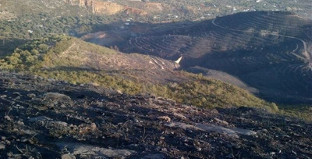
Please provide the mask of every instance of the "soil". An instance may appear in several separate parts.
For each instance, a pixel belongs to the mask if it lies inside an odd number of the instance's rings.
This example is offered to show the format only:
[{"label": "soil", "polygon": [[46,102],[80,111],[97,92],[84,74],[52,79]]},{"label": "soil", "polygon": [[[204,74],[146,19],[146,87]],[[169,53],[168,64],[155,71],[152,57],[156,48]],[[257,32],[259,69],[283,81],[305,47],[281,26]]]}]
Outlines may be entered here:
[{"label": "soil", "polygon": [[174,158],[184,159],[191,158],[294,158],[312,159],[312,124],[296,119],[269,113],[265,110],[245,107],[206,109],[180,104],[168,99],[147,95],[139,95],[131,96],[118,93],[109,89],[87,85],[74,85],[52,79],[46,80],[39,77],[12,73],[0,72],[0,158],[60,158],[64,159],[85,158],[138,158],[151,159]]}]

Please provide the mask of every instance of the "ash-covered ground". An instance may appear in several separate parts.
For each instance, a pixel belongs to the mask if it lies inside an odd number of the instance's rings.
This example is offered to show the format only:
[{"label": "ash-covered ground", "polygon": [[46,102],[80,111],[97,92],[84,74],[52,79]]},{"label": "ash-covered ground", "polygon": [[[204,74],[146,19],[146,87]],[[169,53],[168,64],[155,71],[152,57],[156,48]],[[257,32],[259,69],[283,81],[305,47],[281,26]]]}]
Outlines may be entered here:
[{"label": "ash-covered ground", "polygon": [[85,158],[135,158],[152,159],[175,158],[183,159],[192,158],[294,158],[312,159],[312,124],[296,119],[268,113],[264,110],[244,107],[236,108],[229,108],[203,109],[191,106],[179,104],[174,101],[148,95],[141,95],[131,96],[124,94],[120,94],[108,89],[86,85],[73,85],[58,81],[41,79],[42,78],[19,74],[2,72],[0,78],[0,158],[60,158],[64,159]]}]

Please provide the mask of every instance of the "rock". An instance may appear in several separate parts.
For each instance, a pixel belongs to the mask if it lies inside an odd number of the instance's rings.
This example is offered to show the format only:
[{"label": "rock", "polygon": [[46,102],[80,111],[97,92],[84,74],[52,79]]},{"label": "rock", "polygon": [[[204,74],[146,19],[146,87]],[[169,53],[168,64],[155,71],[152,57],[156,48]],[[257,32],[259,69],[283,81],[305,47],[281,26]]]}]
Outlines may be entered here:
[{"label": "rock", "polygon": [[7,147],[5,145],[0,143],[0,150],[3,150]]},{"label": "rock", "polygon": [[167,152],[168,151],[167,148],[162,148],[161,151],[163,152]]},{"label": "rock", "polygon": [[30,140],[27,140],[29,139],[24,138],[23,139],[22,137],[21,142],[25,143]]},{"label": "rock", "polygon": [[226,126],[230,125],[229,124],[229,123],[223,120],[217,119],[219,118],[214,118],[214,119],[216,122]]},{"label": "rock", "polygon": [[257,134],[257,133],[251,130],[236,128],[228,128],[211,124],[210,125],[206,124],[199,123],[189,124],[178,122],[173,122],[166,124],[166,126],[171,127],[178,127],[189,131],[193,130],[197,130],[209,132],[216,132],[229,135],[230,136],[238,138],[239,137],[238,134],[245,135],[253,136]]},{"label": "rock", "polygon": [[49,78],[48,81],[50,82],[54,82],[55,80],[56,79]]},{"label": "rock", "polygon": [[12,157],[13,156],[12,152],[8,152],[7,155],[7,157]]},{"label": "rock", "polygon": [[196,146],[197,151],[201,151],[202,149],[203,148],[197,147]]},{"label": "rock", "polygon": [[12,94],[16,97],[20,96],[22,95],[18,92],[13,92]]},{"label": "rock", "polygon": [[264,133],[268,133],[268,131],[269,130],[265,129],[260,130]]},{"label": "rock", "polygon": [[77,158],[73,155],[69,154],[65,154],[61,156],[61,159],[75,159]]},{"label": "rock", "polygon": [[177,117],[181,119],[186,119],[188,118],[183,115],[179,113],[175,113],[173,114],[176,118]]},{"label": "rock", "polygon": [[295,155],[297,155],[297,153],[296,152],[292,150],[291,153]]},{"label": "rock", "polygon": [[94,131],[98,128],[97,127],[95,123],[92,123],[91,126],[91,130]]},{"label": "rock", "polygon": [[7,145],[11,145],[11,141],[7,140],[5,140],[5,142]]},{"label": "rock", "polygon": [[35,98],[37,96],[35,94],[31,93],[26,95],[30,98]]},{"label": "rock", "polygon": [[4,118],[5,119],[8,121],[12,121],[12,119],[7,115],[5,115]]},{"label": "rock", "polygon": [[71,154],[76,155],[82,156],[87,155],[85,156],[90,156],[90,158],[105,158],[107,157],[112,158],[125,158],[132,155],[132,154],[136,153],[136,152],[132,150],[122,149],[109,149],[95,146],[79,144],[75,143],[58,143],[58,144],[61,148],[62,149],[66,147],[71,153]]},{"label": "rock", "polygon": [[73,103],[70,97],[66,95],[60,93],[48,92],[50,93],[46,93],[43,98],[43,103],[48,106],[52,107],[59,106],[63,107],[66,106],[72,106]]},{"label": "rock", "polygon": [[137,119],[134,119],[135,124],[136,123],[137,123],[141,122]]},{"label": "rock", "polygon": [[168,116],[161,116],[159,117],[157,118],[159,119],[167,122],[171,122],[171,118]]},{"label": "rock", "polygon": [[116,91],[118,94],[122,94],[122,91],[121,90],[117,90]]},{"label": "rock", "polygon": [[38,117],[30,118],[29,120],[30,122],[34,122],[42,126],[46,125],[49,121],[52,121],[52,119],[45,116],[40,116]]},{"label": "rock", "polygon": [[17,124],[23,126],[24,124],[24,122],[22,121],[18,121]]},{"label": "rock", "polygon": [[217,109],[213,109],[209,111],[214,114],[218,114],[219,113]]}]

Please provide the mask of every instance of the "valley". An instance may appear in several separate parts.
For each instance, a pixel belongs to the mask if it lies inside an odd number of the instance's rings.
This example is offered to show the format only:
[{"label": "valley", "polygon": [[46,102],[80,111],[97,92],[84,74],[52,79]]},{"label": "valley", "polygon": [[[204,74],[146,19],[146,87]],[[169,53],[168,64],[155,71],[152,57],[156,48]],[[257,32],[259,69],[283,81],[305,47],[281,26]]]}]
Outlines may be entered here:
[{"label": "valley", "polygon": [[[56,15],[55,7],[64,2],[47,3],[43,2],[33,4],[45,3],[45,7],[51,8],[38,15],[20,15],[20,11],[14,13],[22,17],[8,23],[3,21],[2,25],[6,26],[2,36],[1,57],[17,60],[13,64],[5,62],[1,66],[7,69],[17,69],[21,71],[28,71],[44,77],[70,81],[74,83],[88,83],[91,79],[95,78],[94,84],[113,88],[126,93],[152,92],[164,97],[176,99],[181,102],[191,98],[179,95],[178,89],[170,85],[182,84],[184,88],[189,86],[183,84],[202,77],[221,81],[244,89],[257,97],[265,100],[269,103],[276,103],[281,108],[290,106],[297,107],[309,107],[312,101],[311,94],[311,47],[311,20],[290,12],[274,11],[244,12],[215,18],[210,20],[192,21],[149,22],[134,18],[130,15],[124,16],[118,13],[120,17],[106,13],[93,13],[89,10],[96,1],[66,1],[67,5],[62,6],[60,15],[50,19],[44,18],[49,11]],[[47,46],[47,50],[43,50],[37,55],[29,57],[36,59],[28,61],[18,58],[17,55],[27,59],[29,54],[34,54],[31,47],[10,57],[11,52],[16,52],[16,48],[32,41],[40,41],[42,37],[56,37],[60,34],[68,34],[89,42],[110,48],[119,53],[100,55],[103,49],[97,46],[86,44],[76,40],[64,40],[64,47],[50,55],[51,46]],[[227,104],[241,105],[245,101],[237,102],[220,96],[221,102],[214,105],[215,99],[207,101],[201,94],[198,99],[192,100],[189,104],[211,107]],[[137,7],[146,2],[116,2],[116,4]],[[102,77],[116,79],[121,83],[111,84],[99,79]],[[40,19],[47,24],[35,29],[25,29],[33,26]],[[28,20],[27,27],[21,27],[29,17],[35,20]],[[82,14],[79,18],[74,15],[77,10]],[[179,65],[173,62],[182,57]],[[254,104],[258,106],[262,105],[247,102],[249,106]],[[154,83],[160,86],[150,88]],[[148,85],[140,85],[141,81]],[[8,9],[11,4],[7,2]],[[80,79],[80,75],[86,77]],[[160,91],[165,89],[170,91]],[[100,16],[104,14],[108,16]]]},{"label": "valley", "polygon": [[[279,10],[292,2],[277,5],[270,1],[264,1],[242,5],[240,1],[233,2],[224,8],[214,1],[204,3],[199,0],[192,2],[176,2],[168,3],[160,1],[145,2],[119,1],[110,2],[97,0],[71,0],[50,2],[44,1],[33,3],[29,0],[24,2],[16,1],[2,2],[1,12],[7,19],[0,20],[0,52],[2,59],[1,66],[5,69],[25,71],[49,78],[69,81],[73,83],[88,83],[91,79],[95,78],[94,84],[109,87],[129,94],[152,92],[157,95],[176,99],[181,102],[187,102],[186,94],[180,96],[175,85],[180,85],[184,88],[193,85],[194,79],[206,78],[221,81],[246,90],[253,95],[270,103],[276,103],[281,108],[309,107],[312,101],[311,87],[311,20],[299,12],[310,13],[304,0],[300,3],[295,3],[292,12],[282,11],[264,11],[266,10]],[[63,34],[77,37],[83,40],[113,49],[109,51],[105,48],[85,43],[77,39],[63,41],[65,46],[42,45],[38,54],[34,49],[38,51],[39,47],[22,48],[22,52],[16,48],[24,47],[34,41],[46,40]],[[220,106],[226,104],[239,106],[246,101],[237,102],[220,96],[220,101],[209,97],[209,103],[201,94],[197,100],[187,103],[208,107]],[[213,7],[219,11],[209,17],[198,19],[202,14],[214,11]],[[105,83],[100,77],[117,79],[117,84]],[[190,12],[191,6],[201,6],[202,11]],[[260,106],[259,102],[247,102],[248,106],[255,105]],[[144,18],[138,13],[128,11],[141,10]],[[181,9],[182,4],[188,6],[186,10]],[[101,54],[101,52],[118,52],[111,54]],[[183,59],[177,64],[173,62],[179,58]],[[160,86],[150,88],[154,83]],[[226,11],[230,6],[233,12]],[[262,11],[255,11],[262,6]],[[212,96],[215,93],[208,89]],[[171,15],[177,18],[172,20]],[[274,5],[276,9],[269,8]],[[57,52],[51,53],[55,48]],[[199,82],[200,85],[207,82]],[[238,13],[234,12],[235,7]],[[170,91],[160,91],[165,89]]]}]

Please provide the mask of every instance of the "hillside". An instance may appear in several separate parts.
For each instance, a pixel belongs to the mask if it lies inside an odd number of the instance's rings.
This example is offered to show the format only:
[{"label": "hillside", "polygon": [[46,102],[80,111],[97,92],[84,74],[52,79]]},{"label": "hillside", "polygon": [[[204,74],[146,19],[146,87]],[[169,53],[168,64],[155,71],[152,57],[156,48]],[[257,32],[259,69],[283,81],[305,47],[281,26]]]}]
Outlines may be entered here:
[{"label": "hillside", "polygon": [[304,17],[309,18],[309,13],[312,13],[310,1],[306,0],[291,1],[289,0],[283,1],[283,3],[276,1],[250,1],[246,2],[241,0],[228,1],[230,0],[212,0],[208,1],[196,0],[189,1],[173,0],[169,1],[159,0],[155,0],[151,1],[147,0],[116,0],[112,1],[100,0],[64,0],[69,4],[73,5],[77,5],[88,8],[95,14],[102,14],[109,15],[116,14],[120,13],[128,15],[141,16],[147,16],[149,20],[156,22],[173,21],[179,21],[187,19],[190,20],[195,20],[208,19],[213,18],[217,16],[222,16],[240,12],[253,11],[289,11],[294,12]]},{"label": "hillside", "polygon": [[108,1],[92,0],[71,0],[67,1],[67,3],[72,5],[76,5],[90,9],[94,14],[98,14],[111,15],[118,14],[122,13],[130,15],[142,16],[146,16],[147,14],[152,15],[150,14],[156,13],[160,14],[161,11],[170,9],[168,7],[166,8],[160,3],[149,2],[133,1],[128,5],[112,2]]},{"label": "hillside", "polygon": [[272,101],[284,103],[312,103],[311,83],[312,75],[312,62],[311,55],[312,49],[311,33],[312,21],[310,20],[301,18],[294,14],[287,12],[249,12],[247,13],[240,13],[197,23],[185,23],[184,26],[180,24],[168,24],[168,27],[163,27],[129,39],[120,44],[121,50],[125,52],[133,52],[146,53],[168,59],[176,59],[181,55],[184,57],[181,63],[182,69],[191,70],[190,68],[197,66],[206,69],[210,69],[228,73],[242,81],[248,86],[258,90],[261,97]]},{"label": "hillside", "polygon": [[182,105],[171,100],[148,95],[133,95],[119,94],[103,87],[97,87],[90,85],[74,85],[59,81],[45,80],[39,77],[5,72],[0,72],[0,114],[1,118],[0,129],[0,158],[70,158],[144,158],[148,159],[153,158],[247,158],[312,158],[311,124],[292,118],[276,115],[263,110],[243,107],[237,108],[231,108],[203,109],[187,105]]},{"label": "hillside", "polygon": [[[278,4],[274,1],[261,1],[261,4],[254,1],[245,2],[240,0],[231,1],[227,0],[222,1],[216,0],[212,0],[208,2],[203,2],[202,0],[184,1],[180,1],[174,0],[169,2],[161,0],[145,1],[139,1],[117,0],[111,2],[102,0],[39,0],[0,0],[0,56],[7,51],[7,45],[13,44],[12,48],[18,44],[20,40],[29,39],[34,39],[53,35],[62,34],[79,37],[91,33],[114,30],[114,28],[126,28],[136,23],[161,24],[174,22],[199,21],[240,12],[259,10],[265,10],[269,11],[276,10],[288,10],[298,14],[300,16],[310,18],[311,8],[311,4],[306,0],[302,0],[294,1],[288,0]],[[137,32],[130,35],[136,35],[141,27],[136,27]],[[128,30],[123,30],[123,34],[127,34]],[[13,51],[10,46],[9,51]],[[118,34],[122,29],[117,31]]]},{"label": "hillside", "polygon": [[311,0],[151,0],[0,0],[0,159],[129,159],[216,159],[252,158],[259,159],[312,159],[312,153],[312,7]]},{"label": "hillside", "polygon": [[106,22],[113,22],[117,20],[122,20],[124,21],[129,18],[137,22],[150,22],[159,23],[177,21],[183,21],[188,20],[195,21],[214,18],[218,16],[224,16],[240,12],[259,11],[285,11],[285,10],[296,13],[303,17],[310,18],[310,14],[312,13],[310,1],[306,0],[300,0],[294,1],[290,0],[286,0],[281,3],[269,0],[258,1],[250,1],[246,2],[241,0],[214,0],[206,1],[198,0],[188,1],[174,0],[170,1],[158,0],[149,1],[141,0],[116,0],[112,1],[102,0],[56,0],[52,1],[46,0],[9,0],[11,1],[1,0],[0,3],[0,21],[3,20],[11,22],[15,20],[19,19],[25,15],[44,15],[50,18],[58,18],[62,16],[72,16],[77,18],[87,16],[91,14],[102,16],[109,16],[114,15]]},{"label": "hillside", "polygon": [[3,59],[0,66],[4,69],[31,73],[46,78],[51,78],[57,80],[63,80],[75,84],[91,84],[108,88],[121,92],[129,94],[152,94],[159,96],[170,98],[178,102],[203,107],[223,107],[240,106],[261,107],[274,112],[278,110],[275,104],[266,102],[237,87],[216,80],[208,79],[200,75],[191,74],[182,71],[178,71],[179,65],[171,61],[152,56],[136,54],[126,54],[110,49],[85,42],[76,38],[63,36],[54,37],[31,41],[23,46],[19,47],[10,55]]}]

